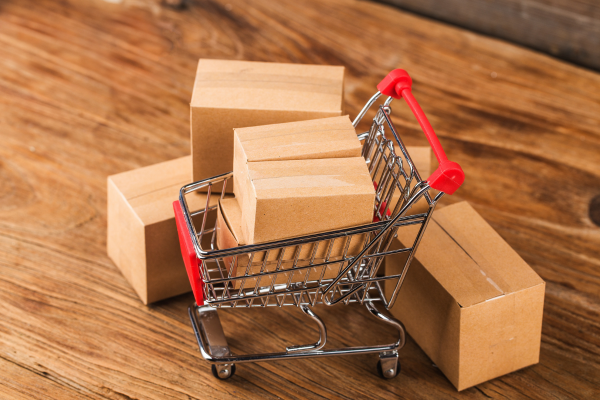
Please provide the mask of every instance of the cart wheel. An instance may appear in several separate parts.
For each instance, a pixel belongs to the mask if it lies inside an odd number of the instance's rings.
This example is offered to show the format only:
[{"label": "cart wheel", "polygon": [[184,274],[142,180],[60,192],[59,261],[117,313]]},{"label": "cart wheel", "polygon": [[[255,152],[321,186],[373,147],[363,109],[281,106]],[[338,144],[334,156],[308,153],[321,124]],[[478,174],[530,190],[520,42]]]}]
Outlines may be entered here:
[{"label": "cart wheel", "polygon": [[236,371],[236,367],[235,364],[224,364],[218,365],[214,364],[212,365],[211,366],[211,370],[214,377],[221,380],[225,380],[230,378],[234,375]]},{"label": "cart wheel", "polygon": [[401,366],[399,362],[396,363],[396,367],[394,368],[390,368],[388,369],[384,372],[382,368],[382,364],[381,360],[378,360],[377,367],[377,371],[380,377],[384,378],[385,379],[390,379],[394,378],[399,374],[401,370]]}]

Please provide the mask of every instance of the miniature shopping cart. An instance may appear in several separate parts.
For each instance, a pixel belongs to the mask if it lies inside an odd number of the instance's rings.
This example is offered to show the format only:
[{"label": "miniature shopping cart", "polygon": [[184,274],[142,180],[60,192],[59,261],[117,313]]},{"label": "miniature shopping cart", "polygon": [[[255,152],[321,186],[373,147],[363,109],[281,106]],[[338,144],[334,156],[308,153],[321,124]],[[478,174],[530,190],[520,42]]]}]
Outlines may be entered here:
[{"label": "miniature shopping cart", "polygon": [[[369,353],[379,353],[378,371],[384,378],[394,378],[399,371],[398,352],[405,344],[405,330],[400,322],[379,311],[376,304],[389,309],[393,306],[417,248],[437,203],[444,193],[452,194],[463,182],[464,174],[459,165],[448,160],[431,126],[411,92],[412,80],[405,71],[397,69],[391,72],[377,87],[378,91],[368,102],[353,122],[355,127],[383,94],[389,97],[379,106],[369,131],[357,135],[363,143],[362,151],[375,186],[374,222],[366,225],[271,242],[217,250],[214,216],[217,206],[214,197],[224,198],[227,183],[232,180],[232,172],[184,186],[174,207],[182,253],[195,298],[195,304],[189,308],[189,314],[202,356],[212,364],[212,372],[218,379],[226,379],[235,374],[235,363]],[[219,308],[264,307],[296,306],[317,323],[321,337],[315,344],[291,346],[280,352],[259,354],[233,355],[230,350],[217,313]],[[323,304],[329,306],[351,303],[364,304],[373,316],[398,328],[398,339],[393,344],[383,345],[326,349],[327,333],[325,323],[314,313],[314,307]],[[404,98],[424,132],[439,163],[438,169],[426,180],[422,179],[390,118],[392,99]],[[405,252],[405,262],[400,274],[387,274],[381,267],[385,256]],[[389,249],[399,229],[409,229],[415,233],[409,247]],[[190,210],[187,199],[195,191],[208,192],[204,209]],[[428,204],[427,212],[410,215],[411,207],[423,197]],[[326,278],[325,271],[332,268],[338,273],[334,278]],[[394,290],[384,291],[384,283]],[[350,252],[351,248],[358,248],[359,252]]]}]

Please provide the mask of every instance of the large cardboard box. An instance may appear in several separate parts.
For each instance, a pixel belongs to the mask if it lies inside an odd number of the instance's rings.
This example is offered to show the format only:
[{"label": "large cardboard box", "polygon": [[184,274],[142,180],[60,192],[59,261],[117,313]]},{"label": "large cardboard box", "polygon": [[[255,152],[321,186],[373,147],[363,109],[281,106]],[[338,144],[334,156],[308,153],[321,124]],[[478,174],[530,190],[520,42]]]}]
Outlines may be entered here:
[{"label": "large cardboard box", "polygon": [[239,186],[247,181],[239,178],[247,176],[248,172],[247,164],[251,162],[318,159],[329,158],[361,157],[362,146],[348,115],[319,119],[234,129],[234,192],[238,201],[243,202],[244,189]]},{"label": "large cardboard box", "polygon": [[[250,275],[259,273],[262,268],[263,272],[275,271],[279,264],[279,270],[290,270],[293,266],[293,262],[297,255],[298,259],[297,267],[309,265],[309,259],[314,256],[314,263],[323,262],[328,253],[331,261],[340,260],[346,245],[348,246],[348,255],[355,254],[361,249],[364,241],[364,235],[352,237],[350,243],[340,238],[335,240],[330,251],[328,246],[319,245],[316,250],[311,245],[303,245],[300,249],[300,254],[296,255],[296,247],[286,249],[283,254],[281,265],[278,261],[280,251],[262,252],[256,252],[251,265],[248,254],[228,257],[224,257],[225,268],[233,277],[242,276],[247,273]],[[217,248],[221,250],[245,245],[246,243],[243,237],[241,211],[237,199],[233,198],[220,199],[216,224],[217,236]],[[321,278],[322,266],[301,271],[280,273],[276,275],[275,284],[304,281],[308,272],[308,281],[313,281]],[[335,263],[325,267],[322,279],[331,279],[336,277],[340,271],[343,263]],[[273,281],[272,276],[260,278],[259,286],[269,286]],[[256,279],[246,279],[245,288],[253,288],[256,283]],[[234,281],[234,287],[239,288],[241,281]],[[265,264],[264,257],[268,257]]]},{"label": "large cardboard box", "polygon": [[[343,115],[343,105],[344,67],[222,60],[201,59],[198,65],[191,103],[191,140],[193,163],[193,180],[196,181],[232,171],[233,167],[233,129],[238,128],[304,120]],[[227,190],[231,191],[232,186],[228,185]]]},{"label": "large cardboard box", "polygon": [[373,219],[375,194],[372,182],[363,157],[344,158],[253,162],[247,164],[248,170],[247,176],[240,178],[248,181],[242,185],[246,191],[240,204],[242,211],[242,229],[245,240],[250,244],[260,243],[371,223]]},{"label": "large cardboard box", "polygon": [[[423,237],[391,313],[402,321],[411,336],[454,385],[459,391],[538,362],[540,347],[545,283],[500,236],[484,220],[468,203],[463,202],[436,210]],[[406,256],[401,253],[386,258],[386,274],[400,274]],[[405,247],[400,243],[411,244],[418,227],[400,229],[394,248]],[[394,291],[395,282],[387,281],[385,287],[387,297]]]},{"label": "large cardboard box", "polygon": [[[108,192],[108,223],[107,250],[110,257],[133,287],[144,304],[150,303],[187,292],[191,290],[183,261],[181,257],[176,226],[172,209],[172,202],[178,198],[180,188],[191,181],[191,156],[181,158],[110,176],[107,180]],[[193,209],[203,209],[206,203],[206,195],[194,195],[187,198],[189,206]],[[210,216],[214,224],[216,213]]]}]

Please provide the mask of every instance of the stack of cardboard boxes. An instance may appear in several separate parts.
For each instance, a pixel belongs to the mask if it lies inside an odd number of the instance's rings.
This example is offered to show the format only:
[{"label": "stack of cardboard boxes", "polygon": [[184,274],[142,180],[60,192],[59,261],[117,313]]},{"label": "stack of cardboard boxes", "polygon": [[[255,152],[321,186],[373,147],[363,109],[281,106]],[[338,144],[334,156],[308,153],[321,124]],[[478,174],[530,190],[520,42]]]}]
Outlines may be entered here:
[{"label": "stack of cardboard boxes", "polygon": [[[191,128],[191,156],[108,177],[108,254],[131,284],[142,301],[146,304],[191,291],[180,252],[172,207],[172,202],[178,198],[180,188],[189,183],[232,171],[234,151],[234,128],[238,128],[339,116],[343,114],[344,67],[322,66],[201,59],[198,65],[190,106]],[[197,195],[191,198],[197,204],[189,206],[200,210],[207,196]],[[233,192],[233,185],[228,185],[227,192]]]},{"label": "stack of cardboard boxes", "polygon": [[[343,115],[344,67],[338,67],[213,60],[200,60],[191,103],[191,156],[108,177],[108,253],[145,304],[191,291],[181,256],[171,205],[185,184],[234,171],[233,184],[226,189],[229,194],[218,202],[218,211],[209,217],[217,230],[217,246],[221,249],[264,242],[369,223],[373,219],[374,197],[373,183],[361,154],[361,146],[348,116]],[[408,332],[459,390],[538,362],[545,283],[467,203],[458,203],[435,211],[391,312],[406,325]],[[429,177],[431,154],[428,148],[410,148],[409,152],[422,176]],[[399,273],[404,261],[402,253],[386,257],[386,274]],[[193,209],[204,208],[207,195],[197,194],[187,199]],[[415,233],[400,229],[394,245],[399,247]],[[348,254],[359,253],[362,244],[358,243],[348,248]],[[426,204],[420,201],[412,212],[424,211]],[[334,277],[338,271],[326,271],[326,277]],[[388,295],[395,289],[386,285]],[[332,257],[342,249],[332,249]]]},{"label": "stack of cardboard boxes", "polygon": [[[365,160],[360,156],[361,146],[348,115],[321,119],[234,129],[234,164],[233,173],[234,201],[227,199],[220,202],[217,224],[217,243],[220,250],[244,244],[258,244],[310,234],[362,225],[372,222],[375,197],[374,187]],[[330,260],[341,258],[345,249],[344,241],[337,241],[329,253]],[[312,257],[309,246],[305,246],[298,256],[299,266]],[[353,255],[361,251],[361,240],[353,240],[346,254]],[[334,278],[340,269],[331,265],[324,272],[323,279]],[[309,269],[309,280],[319,277],[322,269]],[[246,268],[238,270],[236,264],[232,274],[237,277],[246,273]],[[288,275],[284,273],[277,275],[277,283],[287,282]],[[292,282],[304,279],[304,274],[291,274]],[[290,253],[288,262],[279,268],[286,269],[287,264],[292,265],[293,254]],[[257,272],[262,266],[262,260],[254,260]],[[267,270],[277,267],[277,261],[266,265]],[[315,254],[316,259],[324,258],[325,254]],[[240,264],[246,266],[247,262],[243,256]],[[320,253],[327,250],[321,245]]]}]

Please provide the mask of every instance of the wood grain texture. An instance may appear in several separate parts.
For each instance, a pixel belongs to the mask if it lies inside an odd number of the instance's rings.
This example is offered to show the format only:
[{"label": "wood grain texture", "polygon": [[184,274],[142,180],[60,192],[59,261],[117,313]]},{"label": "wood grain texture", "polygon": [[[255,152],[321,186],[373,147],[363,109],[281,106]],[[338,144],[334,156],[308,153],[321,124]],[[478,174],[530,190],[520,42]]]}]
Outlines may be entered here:
[{"label": "wood grain texture", "polygon": [[495,37],[508,40],[596,70],[600,70],[600,54],[597,50],[600,45],[600,3],[595,0],[428,0],[379,0],[385,3],[392,4],[404,9]]},{"label": "wood grain texture", "polygon": [[[6,0],[0,3],[0,348],[0,398],[67,398],[152,399],[187,398],[486,398],[587,399],[600,395],[600,228],[591,221],[590,202],[600,194],[600,76],[534,52],[414,16],[384,5],[352,1],[189,0],[181,7],[169,7],[157,0],[125,0],[121,5],[89,0]],[[193,296],[185,295],[145,307],[106,255],[106,176],[185,155],[189,152],[189,103],[196,64],[199,57],[344,65],[349,69],[346,90],[349,114],[355,115],[385,73],[396,67],[406,68],[415,79],[414,91],[451,157],[462,164],[467,177],[464,187],[445,202],[468,200],[547,282],[547,288],[540,364],[458,393],[411,339],[401,353],[402,375],[391,381],[380,380],[375,373],[376,356],[239,365],[236,376],[226,383],[214,379],[198,351],[186,312]],[[278,350],[286,345],[314,341],[316,332],[297,309],[224,311],[220,314],[234,352]],[[330,327],[332,347],[391,341],[393,331],[378,324],[360,307],[318,310]],[[393,111],[408,145],[425,144],[415,122],[399,104]]]}]

